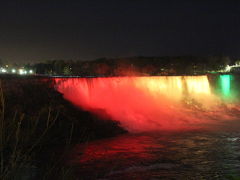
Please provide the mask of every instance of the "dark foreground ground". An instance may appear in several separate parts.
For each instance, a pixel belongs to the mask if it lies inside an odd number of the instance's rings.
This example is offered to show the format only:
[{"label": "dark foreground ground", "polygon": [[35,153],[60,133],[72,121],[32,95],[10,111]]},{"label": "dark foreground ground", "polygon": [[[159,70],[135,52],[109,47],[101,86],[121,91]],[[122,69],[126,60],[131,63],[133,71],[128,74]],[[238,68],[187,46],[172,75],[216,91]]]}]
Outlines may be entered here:
[{"label": "dark foreground ground", "polygon": [[73,168],[65,164],[64,154],[68,151],[69,148],[78,143],[85,142],[108,137],[112,137],[127,132],[119,127],[117,122],[105,119],[105,120],[75,107],[64,99],[61,94],[54,89],[54,83],[51,79],[40,77],[2,76],[0,79],[0,116],[1,120],[0,135],[1,158],[0,167],[0,179],[75,179],[75,173]]}]

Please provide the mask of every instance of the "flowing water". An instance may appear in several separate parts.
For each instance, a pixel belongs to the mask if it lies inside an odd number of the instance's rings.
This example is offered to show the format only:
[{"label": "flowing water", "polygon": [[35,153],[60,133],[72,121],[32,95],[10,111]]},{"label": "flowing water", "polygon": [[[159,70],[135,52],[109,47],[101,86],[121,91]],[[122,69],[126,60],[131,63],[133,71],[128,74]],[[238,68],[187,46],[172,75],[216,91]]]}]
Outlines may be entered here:
[{"label": "flowing water", "polygon": [[194,132],[149,133],[139,134],[129,134],[110,139],[92,142],[86,145],[77,145],[71,154],[69,163],[79,168],[78,169],[78,175],[84,179],[136,179],[140,180],[155,179],[225,179],[236,176],[240,176],[240,134],[236,132],[213,133],[200,131]]},{"label": "flowing water", "polygon": [[101,140],[85,144],[77,145],[73,150],[69,159],[69,163],[77,167],[79,173],[79,177],[85,179],[224,179],[233,178],[240,175],[240,108],[239,103],[240,77],[231,75],[218,75],[214,76],[186,76],[132,77],[86,78],[56,78],[56,88],[63,94],[65,98],[81,108],[94,113],[104,112],[110,116],[112,120],[120,122],[121,126],[131,133],[110,139]]}]

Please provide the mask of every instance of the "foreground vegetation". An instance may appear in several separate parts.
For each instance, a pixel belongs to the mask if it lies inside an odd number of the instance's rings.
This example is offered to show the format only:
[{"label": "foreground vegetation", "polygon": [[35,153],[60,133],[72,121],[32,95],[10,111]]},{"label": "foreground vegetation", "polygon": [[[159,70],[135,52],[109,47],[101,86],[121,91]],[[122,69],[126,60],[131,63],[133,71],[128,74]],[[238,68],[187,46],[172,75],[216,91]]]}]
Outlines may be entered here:
[{"label": "foreground vegetation", "polygon": [[109,137],[126,132],[119,127],[117,123],[109,120],[103,120],[86,112],[80,110],[63,99],[61,94],[54,90],[52,81],[48,79],[44,79],[17,77],[2,77],[0,87],[0,179],[74,179],[74,168],[69,166],[64,163],[65,154],[74,144],[93,140],[99,138]]}]

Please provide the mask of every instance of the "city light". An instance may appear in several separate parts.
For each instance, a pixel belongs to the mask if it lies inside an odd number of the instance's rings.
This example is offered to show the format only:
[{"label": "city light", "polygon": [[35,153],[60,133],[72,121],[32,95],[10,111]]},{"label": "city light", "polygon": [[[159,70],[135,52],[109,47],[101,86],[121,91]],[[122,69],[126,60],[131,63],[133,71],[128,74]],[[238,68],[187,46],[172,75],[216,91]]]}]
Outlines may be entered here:
[{"label": "city light", "polygon": [[24,70],[23,69],[19,69],[19,74],[22,75],[24,74]]},{"label": "city light", "polygon": [[5,68],[1,68],[1,72],[4,73],[8,72],[7,71]]},{"label": "city light", "polygon": [[240,68],[240,64],[239,63],[235,63],[235,65],[230,65],[232,66],[228,65],[225,67],[225,72],[231,72],[232,69],[236,68]]},{"label": "city light", "polygon": [[230,72],[231,70],[231,68],[228,64],[225,68],[226,73],[227,72]]},{"label": "city light", "polygon": [[19,69],[13,68],[5,68],[5,65],[4,67],[0,67],[0,74],[13,74],[26,75],[30,75],[34,74],[34,71],[32,69],[28,69],[20,68]]}]

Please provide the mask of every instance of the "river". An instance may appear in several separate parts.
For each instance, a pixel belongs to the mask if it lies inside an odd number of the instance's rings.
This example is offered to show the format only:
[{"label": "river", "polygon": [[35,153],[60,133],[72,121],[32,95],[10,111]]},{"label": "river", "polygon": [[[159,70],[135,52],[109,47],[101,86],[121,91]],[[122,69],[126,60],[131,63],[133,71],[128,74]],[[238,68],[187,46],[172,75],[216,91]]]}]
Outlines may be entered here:
[{"label": "river", "polygon": [[68,163],[75,166],[77,170],[78,176],[84,179],[135,179],[139,180],[156,179],[227,179],[240,176],[240,132],[233,131],[219,132],[197,131],[189,131],[187,132],[167,132],[163,133],[157,132],[153,133],[127,134],[115,138],[96,141],[86,144],[77,145],[72,151]]}]

